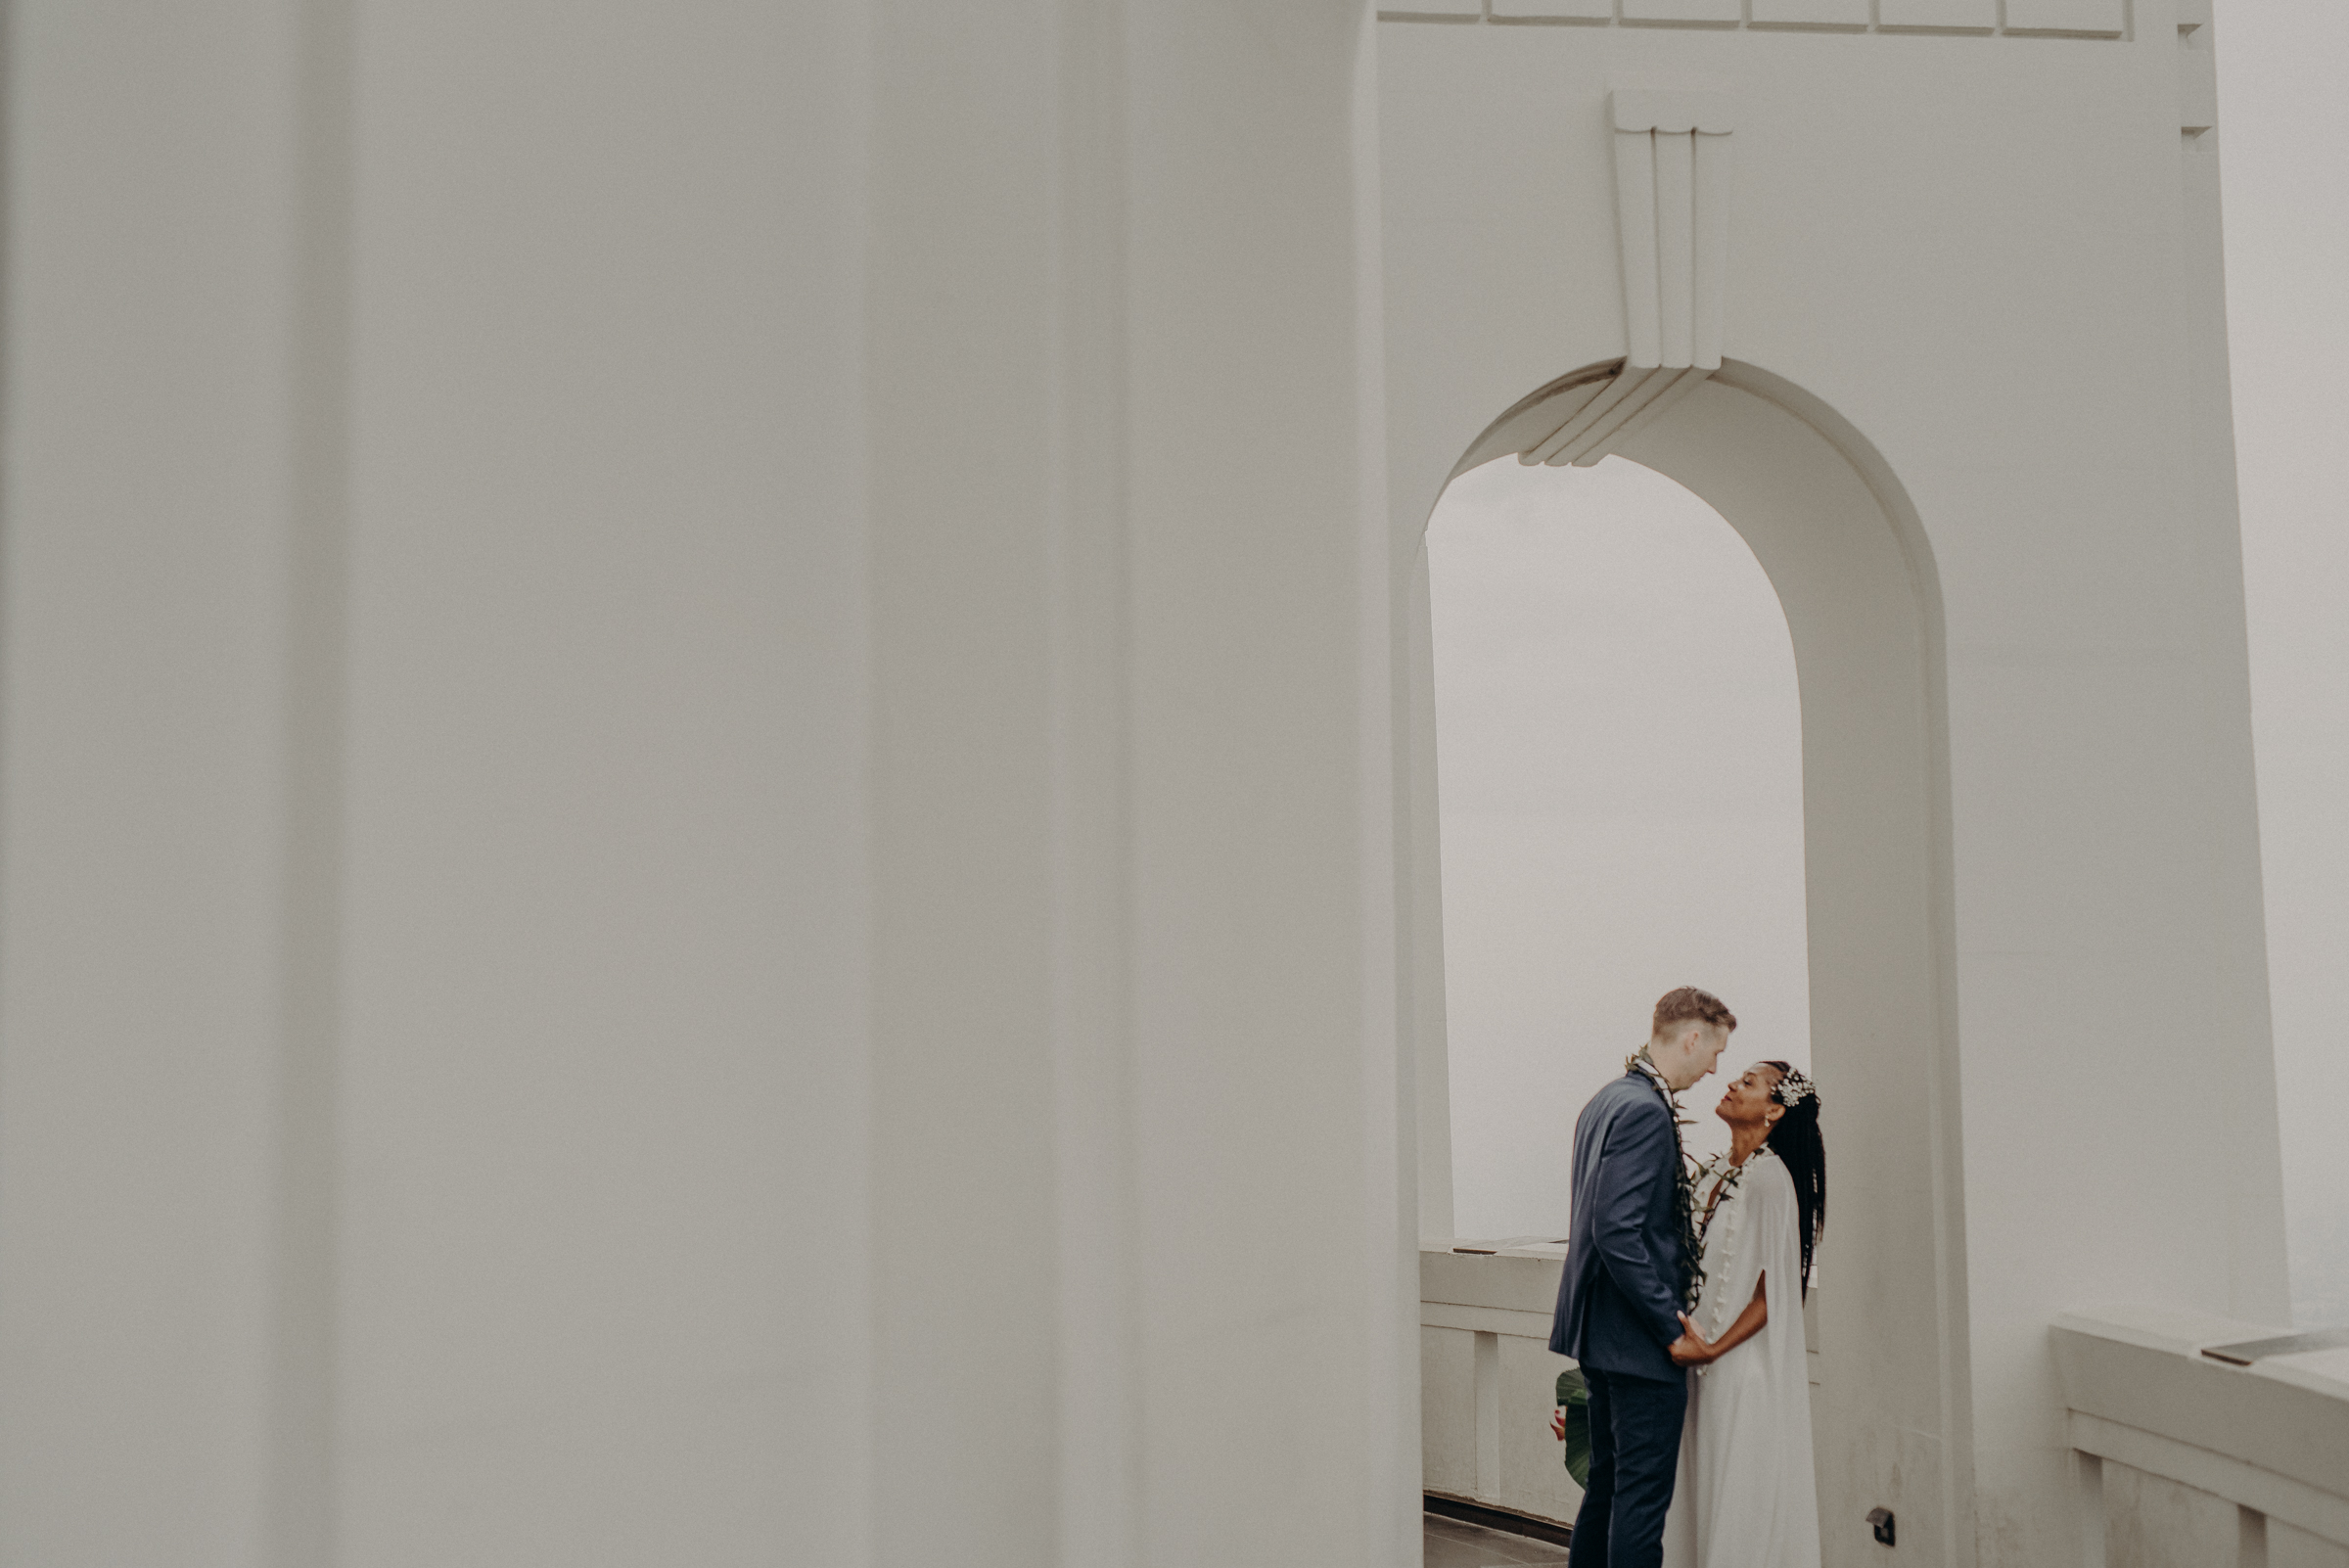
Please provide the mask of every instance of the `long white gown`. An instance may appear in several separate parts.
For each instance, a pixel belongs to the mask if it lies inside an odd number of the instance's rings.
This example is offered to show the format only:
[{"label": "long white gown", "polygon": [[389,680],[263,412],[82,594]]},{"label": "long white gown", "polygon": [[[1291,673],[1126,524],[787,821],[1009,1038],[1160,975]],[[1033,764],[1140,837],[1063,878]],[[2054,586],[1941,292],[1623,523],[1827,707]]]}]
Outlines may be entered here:
[{"label": "long white gown", "polygon": [[[1765,1146],[1748,1157],[1745,1173],[1720,1201],[1705,1231],[1702,1260],[1707,1277],[1694,1317],[1708,1339],[1718,1338],[1735,1321],[1766,1272],[1767,1326],[1708,1366],[1692,1372],[1678,1482],[1665,1536],[1666,1568],[1819,1568],[1820,1558],[1805,1336],[1803,1332],[1798,1210],[1794,1182],[1782,1162]],[[1720,1178],[1703,1180],[1696,1194],[1700,1212]]]}]

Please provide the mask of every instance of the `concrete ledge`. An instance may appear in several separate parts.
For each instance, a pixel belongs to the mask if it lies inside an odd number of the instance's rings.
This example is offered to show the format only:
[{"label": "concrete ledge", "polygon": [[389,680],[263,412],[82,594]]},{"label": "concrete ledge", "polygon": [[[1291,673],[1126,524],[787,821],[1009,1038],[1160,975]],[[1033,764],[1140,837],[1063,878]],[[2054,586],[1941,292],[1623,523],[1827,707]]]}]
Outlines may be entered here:
[{"label": "concrete ledge", "polygon": [[1427,1302],[1421,1304],[1421,1325],[1427,1327],[1452,1328],[1536,1339],[1546,1345],[1553,1325],[1552,1314]]},{"label": "concrete ledge", "polygon": [[2280,1329],[2208,1314],[2138,1308],[2107,1308],[2060,1314],[2050,1332],[2068,1409],[2071,1446],[2215,1495],[2336,1543],[2349,1545],[2349,1352],[2327,1351],[2234,1366],[2200,1356],[2202,1347],[2252,1340]]},{"label": "concrete ledge", "polygon": [[2068,1417],[2067,1436],[2072,1448],[2213,1495],[2339,1545],[2349,1545],[2349,1500],[2237,1458],[2074,1410]]},{"label": "concrete ledge", "polygon": [[[1421,1301],[1540,1314],[1546,1319],[1554,1312],[1563,1268],[1563,1250],[1546,1252],[1482,1243],[1424,1242],[1420,1254]],[[1453,1245],[1491,1249],[1468,1253],[1453,1253]]]}]

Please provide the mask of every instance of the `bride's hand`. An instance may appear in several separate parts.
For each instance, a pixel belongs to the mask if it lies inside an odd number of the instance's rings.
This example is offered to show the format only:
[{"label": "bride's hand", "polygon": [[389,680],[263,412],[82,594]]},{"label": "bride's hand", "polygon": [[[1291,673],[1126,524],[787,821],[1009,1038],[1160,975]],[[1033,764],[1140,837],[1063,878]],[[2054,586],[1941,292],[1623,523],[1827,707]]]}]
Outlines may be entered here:
[{"label": "bride's hand", "polygon": [[1715,1353],[1710,1343],[1705,1340],[1685,1313],[1679,1314],[1683,1330],[1681,1336],[1668,1347],[1668,1355],[1677,1365],[1685,1366],[1705,1364],[1714,1359]]}]

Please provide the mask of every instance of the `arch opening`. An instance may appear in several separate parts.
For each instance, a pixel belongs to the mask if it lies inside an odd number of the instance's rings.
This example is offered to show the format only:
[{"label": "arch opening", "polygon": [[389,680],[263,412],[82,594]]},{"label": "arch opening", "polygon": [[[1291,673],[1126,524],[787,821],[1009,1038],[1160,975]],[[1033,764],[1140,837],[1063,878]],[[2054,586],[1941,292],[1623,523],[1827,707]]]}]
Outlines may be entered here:
[{"label": "arch opening", "polygon": [[1428,531],[1439,751],[1447,1044],[1453,1155],[1453,1229],[1461,1238],[1529,1239],[1559,1223],[1572,1174],[1566,1119],[1645,1034],[1648,1004],[1677,984],[1697,983],[1726,997],[1742,1021],[1721,1074],[1688,1094],[1687,1149],[1700,1157],[1727,1147],[1727,1128],[1709,1112],[1722,1085],[1760,1056],[1811,1066],[1803,896],[1800,715],[1793,652],[1783,611],[1749,548],[1714,510],[1668,478],[1620,457],[1589,467],[1522,466],[1503,457],[1459,476],[1448,488]]},{"label": "arch opening", "polygon": [[[1811,1057],[1824,1092],[1834,1186],[1822,1272],[1833,1282],[1817,1297],[1819,1381],[1813,1392],[1821,1521],[1893,1507],[1907,1539],[1936,1542],[1945,1561],[1970,1557],[1970,1433],[1951,945],[1948,790],[1938,589],[1921,529],[1891,471],[1861,435],[1816,397],[1754,367],[1730,361],[1656,419],[1625,433],[1612,451],[1681,485],[1736,530],[1785,612],[1800,706],[1802,853]],[[1409,734],[1414,753],[1412,923],[1423,1159],[1442,1163],[1446,1180],[1422,1184],[1423,1208],[1451,1221],[1449,1076],[1429,1070],[1443,1052],[1443,926],[1436,851],[1434,685],[1429,651],[1428,553],[1423,539],[1413,581],[1412,633],[1425,672],[1414,684]],[[1613,361],[1563,376],[1507,410],[1463,453],[1451,478],[1539,445]]]}]

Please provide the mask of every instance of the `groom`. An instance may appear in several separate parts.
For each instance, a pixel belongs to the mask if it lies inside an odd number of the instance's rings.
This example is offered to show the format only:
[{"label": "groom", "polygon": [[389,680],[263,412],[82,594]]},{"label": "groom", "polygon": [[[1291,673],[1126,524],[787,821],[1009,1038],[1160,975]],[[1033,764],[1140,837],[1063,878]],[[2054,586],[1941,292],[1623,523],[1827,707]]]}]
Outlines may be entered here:
[{"label": "groom", "polygon": [[1578,1360],[1588,1385],[1590,1454],[1588,1487],[1571,1538],[1569,1568],[1659,1568],[1663,1534],[1674,1490],[1687,1393],[1674,1350],[1694,1351],[1680,1314],[1697,1263],[1684,1246],[1687,1215],[1681,1148],[1671,1095],[1713,1072],[1737,1020],[1718,998],[1693,987],[1670,991],[1655,1006],[1649,1042],[1584,1107],[1575,1129],[1570,1241],[1549,1349]]}]

